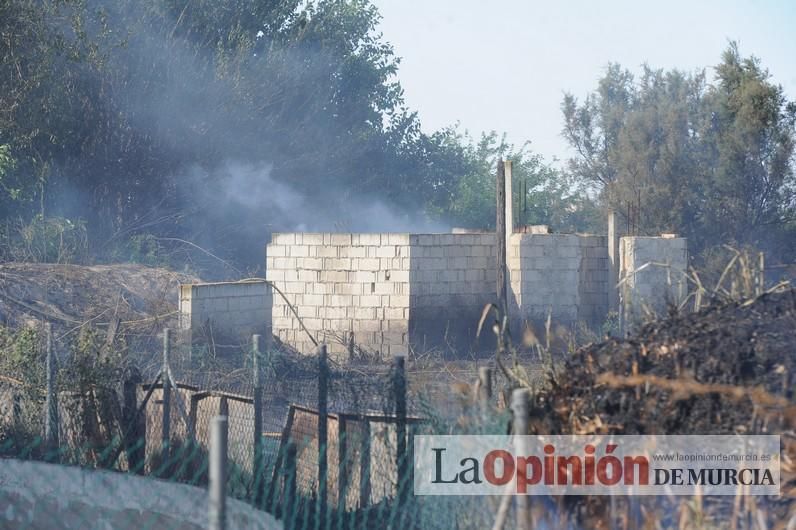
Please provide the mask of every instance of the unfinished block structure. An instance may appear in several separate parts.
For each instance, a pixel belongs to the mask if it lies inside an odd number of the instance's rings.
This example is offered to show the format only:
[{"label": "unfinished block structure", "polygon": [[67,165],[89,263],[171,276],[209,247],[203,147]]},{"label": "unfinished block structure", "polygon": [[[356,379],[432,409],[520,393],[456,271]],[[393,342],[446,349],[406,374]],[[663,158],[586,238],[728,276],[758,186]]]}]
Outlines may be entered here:
[{"label": "unfinished block structure", "polygon": [[[269,333],[301,352],[309,353],[315,348],[309,336],[328,344],[330,353],[340,358],[365,352],[392,355],[443,347],[460,353],[494,348],[494,338],[489,331],[476,340],[476,327],[485,305],[496,301],[497,240],[494,232],[422,234],[396,233],[275,233],[266,250],[266,279],[283,293],[279,295],[267,283],[245,282],[181,286],[181,325],[196,338],[243,344],[252,333]],[[581,322],[598,329],[612,310],[621,311],[630,325],[645,305],[656,309],[685,295],[683,273],[687,265],[686,239],[673,237],[622,237],[613,255],[609,236],[574,234],[549,234],[546,229],[537,233],[511,233],[507,238],[507,300],[514,330],[528,322],[537,328],[549,317],[555,324],[567,326]]]},{"label": "unfinished block structure", "polygon": [[[275,233],[266,249],[266,278],[283,293],[277,295],[266,282],[235,282],[182,285],[180,292],[181,329],[190,332],[194,342],[213,342],[217,346],[240,347],[253,333],[270,334],[299,351],[311,352],[314,346],[308,335],[328,343],[330,353],[343,357],[365,352],[393,355],[438,348],[463,352],[493,348],[494,340],[489,331],[476,341],[476,328],[484,306],[495,301],[497,243],[495,233],[428,234],[388,233],[368,234],[346,233]],[[617,265],[612,264],[610,237],[578,234],[514,233],[507,237],[507,275],[509,312],[515,331],[527,322],[537,326],[549,316],[556,325],[570,325],[580,322],[598,328],[612,310],[621,312],[629,326],[646,306],[657,310],[685,296],[684,274],[687,264],[686,239],[673,237],[624,237],[617,241]]]},{"label": "unfinished block structure", "polygon": [[[388,354],[406,354],[410,348],[420,351],[434,347],[451,348],[463,353],[470,349],[491,348],[495,339],[488,334],[477,343],[475,331],[484,306],[495,301],[497,247],[495,233],[435,234],[339,234],[275,233],[266,251],[267,279],[281,288],[308,330],[319,341],[327,342],[332,353],[343,355],[356,348]],[[578,321],[598,327],[609,313],[609,292],[617,282],[610,278],[608,237],[576,234],[513,234],[507,238],[508,300],[514,326],[525,321],[539,324],[549,315],[556,324],[570,325]],[[669,262],[673,268],[685,269],[685,239],[625,238],[619,264],[626,275],[646,261]],[[273,335],[301,351],[310,351],[313,345],[285,300],[274,296],[272,310]],[[662,283],[660,274],[640,274],[624,284],[624,300],[663,300],[672,290],[671,284]]]}]

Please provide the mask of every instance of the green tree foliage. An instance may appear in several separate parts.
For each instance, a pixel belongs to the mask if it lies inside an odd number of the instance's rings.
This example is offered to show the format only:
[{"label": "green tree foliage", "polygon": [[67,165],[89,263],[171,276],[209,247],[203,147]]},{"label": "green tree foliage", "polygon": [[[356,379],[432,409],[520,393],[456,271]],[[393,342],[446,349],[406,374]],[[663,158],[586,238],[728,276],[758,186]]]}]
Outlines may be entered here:
[{"label": "green tree foliage", "polygon": [[438,206],[455,225],[470,228],[495,228],[496,190],[495,176],[499,159],[512,160],[513,208],[516,225],[547,224],[560,231],[585,231],[595,228],[593,204],[585,190],[559,171],[546,164],[541,156],[532,152],[528,143],[518,148],[508,143],[505,137],[493,132],[483,134],[477,142],[453,129],[449,129],[440,134],[445,135],[445,144],[458,150],[457,155],[461,163],[457,173],[462,176],[455,180],[448,202]]},{"label": "green tree foliage", "polygon": [[[714,83],[707,83],[705,72],[685,73],[677,70],[666,72],[645,67],[639,79],[617,65],[610,65],[597,90],[581,103],[569,94],[563,100],[564,135],[578,155],[569,163],[572,176],[599,189],[604,203],[620,211],[642,235],[674,230],[689,236],[696,251],[721,243],[762,246],[785,254],[794,252],[793,238],[788,236],[789,224],[796,213],[793,163],[796,105],[786,100],[780,87],[772,83],[756,58],[742,58],[735,44],[731,44],[715,69]],[[782,242],[790,240],[791,248],[783,253]]]},{"label": "green tree foliage", "polygon": [[[237,196],[248,192],[225,168],[230,161],[260,168],[264,181],[284,183],[292,191],[311,198],[306,207],[340,208],[340,199],[354,193],[409,205],[418,190],[431,197],[435,187],[423,181],[424,145],[434,145],[419,130],[416,116],[403,107],[401,90],[394,77],[398,62],[388,44],[374,31],[380,15],[366,0],[195,2],[157,0],[106,2],[95,0],[18,0],[0,5],[0,144],[6,144],[17,165],[3,174],[2,215],[31,211],[31,200],[43,213],[86,216],[96,247],[145,231],[196,238],[230,252],[247,247],[259,259],[268,228],[294,229],[271,212],[255,211],[264,221],[251,224],[251,212],[227,207],[218,200],[238,185]],[[422,211],[423,203],[414,199],[413,207]]]}]

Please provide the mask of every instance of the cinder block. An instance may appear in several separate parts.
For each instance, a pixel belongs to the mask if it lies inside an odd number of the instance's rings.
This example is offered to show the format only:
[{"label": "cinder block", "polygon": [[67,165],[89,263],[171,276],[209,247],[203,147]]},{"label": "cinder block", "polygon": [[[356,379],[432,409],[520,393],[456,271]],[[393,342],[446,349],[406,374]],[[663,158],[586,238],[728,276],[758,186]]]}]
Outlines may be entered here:
[{"label": "cinder block", "polygon": [[302,305],[322,306],[324,303],[324,295],[308,294],[304,294],[302,298]]},{"label": "cinder block", "polygon": [[295,234],[291,233],[272,233],[271,240],[272,244],[281,245],[292,245],[296,242],[295,238]]},{"label": "cinder block", "polygon": [[376,233],[371,233],[367,234],[363,233],[358,235],[358,245],[369,246],[378,246],[382,244],[382,234]]},{"label": "cinder block", "polygon": [[322,258],[337,258],[339,255],[339,247],[330,245],[326,246],[321,246],[313,247],[315,256]]},{"label": "cinder block", "polygon": [[353,328],[354,332],[380,332],[382,329],[382,323],[378,320],[355,320],[353,323]]},{"label": "cinder block", "polygon": [[468,257],[466,260],[466,267],[462,267],[460,268],[473,269],[478,269],[485,270],[487,266],[487,262],[486,258],[482,257]]},{"label": "cinder block", "polygon": [[[477,257],[487,257],[491,255],[491,250],[488,246],[480,245],[475,245],[469,248],[470,255]],[[516,246],[512,248],[517,248]]]},{"label": "cinder block", "polygon": [[309,258],[305,258],[297,259],[297,268],[302,269],[306,269],[316,271],[320,271],[323,267],[323,259],[321,258],[307,257]]},{"label": "cinder block", "polygon": [[405,308],[385,307],[384,310],[384,317],[389,320],[402,319],[404,318],[404,314]]},{"label": "cinder block", "polygon": [[444,257],[460,257],[465,256],[472,255],[472,247],[467,246],[455,245],[443,247]]},{"label": "cinder block", "polygon": [[395,258],[395,245],[384,245],[376,248],[376,258]]},{"label": "cinder block", "polygon": [[387,233],[387,243],[391,245],[410,245],[410,235],[407,233]]},{"label": "cinder block", "polygon": [[409,307],[409,295],[391,295],[390,297],[389,306],[394,308],[401,307]]},{"label": "cinder block", "polygon": [[287,251],[288,247],[281,245],[268,245],[266,248],[266,256],[275,257],[284,257],[287,255]]},{"label": "cinder block", "polygon": [[304,245],[323,245],[323,233],[303,233],[302,236],[301,243]]},{"label": "cinder block", "polygon": [[282,269],[292,269],[296,268],[296,258],[289,257],[287,258],[274,258],[273,264],[273,268]]},{"label": "cinder block", "polygon": [[333,293],[343,295],[358,295],[362,294],[363,284],[357,283],[334,283],[333,286]]},{"label": "cinder block", "polygon": [[298,270],[298,277],[299,281],[310,282],[315,282],[319,281],[319,277],[320,273],[318,271],[304,270]]},{"label": "cinder block", "polygon": [[402,319],[391,319],[387,321],[387,329],[389,332],[393,332],[408,333],[408,321],[401,318]]},{"label": "cinder block", "polygon": [[303,305],[296,308],[296,309],[300,318],[314,318],[318,315],[317,311],[317,307]]},{"label": "cinder block", "polygon": [[335,294],[329,294],[324,297],[325,303],[327,306],[338,307],[346,307],[350,306],[353,302],[353,298],[351,295]]},{"label": "cinder block", "polygon": [[390,282],[378,281],[371,285],[370,294],[379,295],[386,295],[393,294],[393,284]]},{"label": "cinder block", "polygon": [[362,258],[366,257],[366,247],[360,246],[343,246],[339,248],[339,257],[344,258]]},{"label": "cinder block", "polygon": [[453,234],[441,234],[439,237],[439,244],[441,245],[448,246],[457,244],[457,239],[456,241],[457,236]]},{"label": "cinder block", "polygon": [[406,337],[405,333],[388,331],[386,332],[382,332],[382,343],[390,345],[404,344],[406,341]]},{"label": "cinder block", "polygon": [[338,283],[347,282],[349,279],[349,274],[347,271],[331,270],[321,270],[320,273],[320,281],[323,282]]},{"label": "cinder block", "polygon": [[282,289],[285,293],[290,294],[303,294],[305,291],[305,283],[301,282],[284,282]]},{"label": "cinder block", "polygon": [[372,283],[377,281],[377,274],[373,271],[368,271],[359,270],[351,272],[351,281],[358,283]]},{"label": "cinder block", "polygon": [[312,331],[317,330],[323,330],[323,324],[322,319],[318,318],[307,318],[302,320],[306,328]]},{"label": "cinder block", "polygon": [[379,295],[362,295],[359,302],[360,306],[365,307],[381,307],[381,300]]},{"label": "cinder block", "polygon": [[410,282],[410,271],[406,270],[390,270],[389,273],[389,281],[394,282]]},{"label": "cinder block", "polygon": [[555,247],[557,251],[557,256],[562,257],[570,258],[574,258],[578,256],[580,250],[580,246],[565,245],[561,245],[563,246]]},{"label": "cinder block", "polygon": [[376,271],[380,270],[380,263],[379,259],[373,258],[360,258],[355,261],[355,268],[357,271]]},{"label": "cinder block", "polygon": [[347,258],[324,258],[324,268],[328,270],[346,270],[344,271],[352,270],[352,264],[351,259]]},{"label": "cinder block", "polygon": [[438,246],[428,246],[423,248],[422,256],[428,258],[442,258],[445,254],[443,248]]},{"label": "cinder block", "polygon": [[375,308],[371,307],[365,307],[355,306],[353,307],[349,307],[347,312],[349,317],[358,320],[370,320],[375,319],[376,313]]},{"label": "cinder block", "polygon": [[434,235],[430,234],[418,234],[416,237],[416,241],[412,241],[411,244],[423,247],[434,246],[436,243]]},{"label": "cinder block", "polygon": [[332,233],[331,236],[330,241],[332,245],[344,245],[348,246],[352,245],[352,233]]}]

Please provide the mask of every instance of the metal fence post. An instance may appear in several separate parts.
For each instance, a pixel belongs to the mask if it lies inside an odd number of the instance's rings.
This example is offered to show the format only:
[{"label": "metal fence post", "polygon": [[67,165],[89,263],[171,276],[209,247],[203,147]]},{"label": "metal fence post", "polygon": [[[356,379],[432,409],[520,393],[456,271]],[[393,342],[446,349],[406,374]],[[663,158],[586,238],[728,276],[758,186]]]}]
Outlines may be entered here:
[{"label": "metal fence post", "polygon": [[328,379],[327,345],[321,344],[318,348],[318,367],[319,371],[318,388],[318,504],[316,528],[326,529],[327,524],[328,502]]},{"label": "metal fence post", "polygon": [[265,481],[262,440],[263,423],[262,408],[262,379],[260,363],[260,335],[255,334],[252,338],[253,383],[254,387],[253,400],[254,415],[253,438],[253,477],[252,475],[253,487],[254,505],[259,507],[263,499]]},{"label": "metal fence post", "polygon": [[370,505],[371,491],[370,477],[371,473],[371,435],[370,422],[366,420],[362,422],[362,436],[360,448],[359,469],[360,480],[359,487],[359,507],[364,508]]},{"label": "metal fence post", "polygon": [[209,522],[208,526],[209,530],[224,530],[226,526],[226,488],[227,464],[228,418],[224,416],[215,416],[212,421],[209,472]]},{"label": "metal fence post", "polygon": [[346,509],[347,502],[348,482],[349,469],[350,465],[348,461],[350,457],[348,449],[347,430],[347,418],[342,414],[338,414],[338,482],[337,486],[338,498],[338,518],[342,517]]},{"label": "metal fence post", "polygon": [[286,530],[292,530],[297,526],[299,505],[297,497],[297,446],[291,441],[289,441],[286,448],[284,474],[284,488],[282,500],[282,517]]},{"label": "metal fence post", "polygon": [[405,356],[394,356],[393,388],[395,399],[396,433],[396,461],[399,511],[406,504],[410,486],[407,453],[407,391],[405,367]]},{"label": "metal fence post", "polygon": [[[528,433],[530,408],[529,410],[530,398],[530,391],[527,389],[515,389],[512,393],[511,408],[513,415],[513,428],[515,453],[518,455],[524,455],[528,454],[527,443],[526,437]],[[516,528],[519,530],[530,530],[531,526],[530,521],[530,499],[524,495],[518,495],[516,498]]]},{"label": "metal fence post", "polygon": [[57,364],[54,351],[52,337],[52,327],[50,322],[45,323],[46,347],[46,401],[45,412],[46,416],[45,420],[45,442],[49,450],[53,450],[57,452],[59,443],[58,422],[58,411],[56,382],[57,372]]},{"label": "metal fence post", "polygon": [[488,367],[480,367],[478,371],[478,392],[477,399],[481,405],[482,409],[486,409],[492,397],[492,370]]},{"label": "metal fence post", "polygon": [[196,428],[198,403],[201,398],[197,397],[194,393],[190,396],[187,431],[188,441],[192,450],[197,447]]},{"label": "metal fence post", "polygon": [[141,376],[137,370],[133,369],[126,372],[123,384],[123,424],[127,430],[127,437],[124,441],[127,458],[128,467],[128,471],[136,473],[143,473],[145,448],[144,447],[145,429],[141,429],[141,423],[138,419],[137,408],[138,410],[137,397],[137,388],[141,381]]},{"label": "metal fence post", "polygon": [[167,456],[169,452],[170,438],[170,417],[171,387],[169,373],[170,341],[170,329],[167,328],[163,330],[163,363],[161,380],[163,385],[162,392],[162,403],[163,407],[162,418],[162,437],[161,452],[163,456]]}]

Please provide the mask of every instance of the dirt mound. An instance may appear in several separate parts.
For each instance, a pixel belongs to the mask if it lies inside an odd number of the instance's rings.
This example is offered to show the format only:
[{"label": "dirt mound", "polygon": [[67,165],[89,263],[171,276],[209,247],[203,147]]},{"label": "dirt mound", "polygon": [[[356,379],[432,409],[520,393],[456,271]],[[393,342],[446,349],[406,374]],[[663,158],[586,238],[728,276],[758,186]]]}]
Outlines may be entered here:
[{"label": "dirt mound", "polygon": [[614,340],[581,348],[558,373],[557,382],[550,391],[538,396],[540,406],[549,413],[538,427],[540,431],[570,433],[607,432],[630,434],[704,434],[779,432],[793,427],[795,419],[791,385],[796,367],[796,290],[767,294],[749,302],[714,305],[696,314],[673,315],[666,319],[644,325],[631,339]]},{"label": "dirt mound", "polygon": [[178,308],[178,284],[196,281],[192,276],[163,269],[130,264],[88,266],[28,263],[0,263],[0,322],[13,328],[34,322],[49,321],[57,328],[70,329],[88,324],[103,327],[117,321],[128,330],[150,329],[153,323],[175,321]]}]

